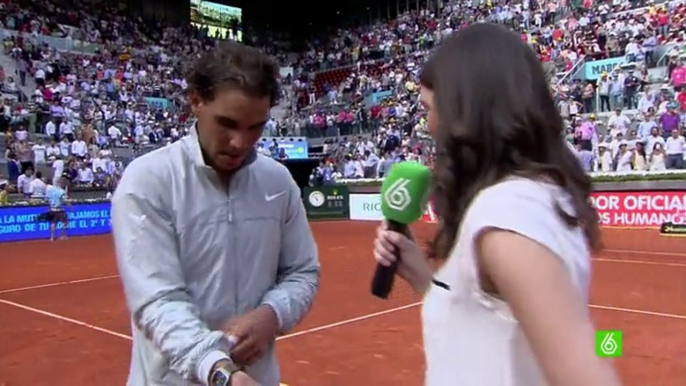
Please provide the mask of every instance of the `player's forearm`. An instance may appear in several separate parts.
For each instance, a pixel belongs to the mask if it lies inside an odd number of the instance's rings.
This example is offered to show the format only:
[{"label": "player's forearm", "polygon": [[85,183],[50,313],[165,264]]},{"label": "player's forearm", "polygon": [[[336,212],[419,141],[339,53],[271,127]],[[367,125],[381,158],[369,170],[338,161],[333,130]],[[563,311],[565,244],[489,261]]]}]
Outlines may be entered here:
[{"label": "player's forearm", "polygon": [[[207,375],[201,371],[203,359],[209,357],[227,357],[230,348],[221,331],[211,331],[199,317],[199,311],[184,288],[183,283],[176,285],[170,281],[166,283],[157,281],[160,277],[170,277],[174,275],[164,270],[159,270],[156,275],[150,276],[137,267],[135,261],[119,261],[121,278],[134,325],[169,363],[169,368],[187,380],[195,382],[200,381],[205,382]],[[117,237],[127,236],[119,231]],[[141,247],[140,253],[145,253],[146,249]]]},{"label": "player's forearm", "polygon": [[[231,351],[222,331],[210,331],[205,324],[196,316],[197,311],[189,300],[184,299],[187,295],[183,293],[171,293],[145,307],[134,315],[134,323],[154,345],[167,360],[171,369],[189,381],[205,383],[212,364],[218,360],[228,357],[227,353]],[[209,368],[204,362],[208,358],[212,358]]]},{"label": "player's forearm", "polygon": [[276,314],[279,321],[279,328],[280,332],[284,333],[292,329],[307,313],[310,309],[319,285],[319,266],[314,259],[313,264],[309,264],[289,273],[282,274],[277,285],[264,296],[262,303],[271,306]]}]

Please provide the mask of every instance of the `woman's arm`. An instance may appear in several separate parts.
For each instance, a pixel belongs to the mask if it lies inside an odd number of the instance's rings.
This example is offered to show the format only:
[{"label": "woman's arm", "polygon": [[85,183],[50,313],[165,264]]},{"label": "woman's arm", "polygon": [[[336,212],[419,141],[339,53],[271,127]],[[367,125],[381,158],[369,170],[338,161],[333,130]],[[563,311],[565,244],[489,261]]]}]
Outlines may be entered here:
[{"label": "woman's arm", "polygon": [[520,323],[535,356],[549,384],[553,386],[617,386],[621,384],[610,361],[601,359],[594,352],[595,342],[593,326],[588,314],[586,305],[573,286],[568,272],[560,259],[544,246],[517,233],[492,228],[483,232],[477,243],[479,254],[480,271],[492,282],[501,297],[509,304],[515,317]]}]

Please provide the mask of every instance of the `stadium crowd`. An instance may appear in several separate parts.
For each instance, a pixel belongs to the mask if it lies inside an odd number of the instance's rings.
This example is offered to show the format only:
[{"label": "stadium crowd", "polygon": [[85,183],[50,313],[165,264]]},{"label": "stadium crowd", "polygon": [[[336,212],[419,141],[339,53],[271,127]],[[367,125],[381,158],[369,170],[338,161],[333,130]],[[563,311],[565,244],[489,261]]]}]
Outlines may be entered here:
[{"label": "stadium crowd", "polygon": [[[669,81],[663,89],[651,89],[648,70],[660,64],[653,53],[659,45],[683,41],[686,8],[683,4],[642,2],[550,2],[528,0],[520,1],[452,2],[437,10],[423,9],[401,13],[397,18],[339,32],[327,41],[314,43],[305,52],[294,56],[269,49],[289,71],[283,79],[285,99],[292,102],[287,115],[269,120],[264,135],[324,137],[322,165],[313,172],[312,183],[330,183],[339,178],[381,178],[393,162],[412,159],[431,165],[433,149],[419,99],[418,75],[427,53],[441,38],[471,23],[487,22],[502,23],[521,34],[542,60],[567,128],[567,137],[588,171],[683,169],[683,114],[686,110],[686,93],[682,92],[686,71],[679,50],[668,56]],[[74,184],[112,186],[128,160],[118,156],[118,148],[132,148],[131,157],[141,153],[143,148],[161,147],[185,135],[192,120],[184,99],[184,68],[203,51],[219,42],[193,27],[176,28],[132,20],[113,10],[94,12],[68,10],[48,0],[38,2],[8,1],[0,11],[0,21],[4,28],[4,54],[15,60],[16,74],[1,73],[4,95],[0,131],[7,132],[5,157],[8,161],[7,179],[17,186],[19,193],[34,195],[25,181],[66,174]],[[597,81],[583,82],[570,76],[584,60],[623,57],[622,63],[602,74]],[[260,148],[261,152],[277,158],[285,158],[276,145]],[[51,46],[45,35],[64,36],[64,46]],[[606,125],[590,113],[615,111]],[[84,52],[86,42],[94,52]]]}]

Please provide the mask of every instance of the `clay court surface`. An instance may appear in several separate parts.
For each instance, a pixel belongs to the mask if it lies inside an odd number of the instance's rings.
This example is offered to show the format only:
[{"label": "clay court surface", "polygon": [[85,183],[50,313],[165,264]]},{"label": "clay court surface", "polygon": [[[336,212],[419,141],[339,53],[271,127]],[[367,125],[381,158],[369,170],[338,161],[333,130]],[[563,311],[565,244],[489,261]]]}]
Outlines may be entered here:
[{"label": "clay court surface", "polygon": [[[36,241],[0,245],[0,385],[124,385],[128,370],[130,343],[129,321],[116,269],[110,236],[73,238],[63,242]],[[319,247],[322,266],[321,290],[312,311],[296,331],[279,339],[277,347],[282,366],[283,381],[291,386],[310,385],[421,385],[424,371],[419,314],[419,300],[405,286],[396,287],[391,300],[381,301],[368,294],[369,282],[374,266],[371,256],[371,244],[376,224],[367,222],[321,222],[312,224]],[[656,230],[604,230],[606,251],[596,257],[591,295],[591,313],[598,329],[624,330],[624,356],[616,362],[626,385],[645,386],[685,385],[686,378],[686,238],[660,237]],[[428,238],[434,227],[429,224],[420,224],[414,228],[419,238]]]}]

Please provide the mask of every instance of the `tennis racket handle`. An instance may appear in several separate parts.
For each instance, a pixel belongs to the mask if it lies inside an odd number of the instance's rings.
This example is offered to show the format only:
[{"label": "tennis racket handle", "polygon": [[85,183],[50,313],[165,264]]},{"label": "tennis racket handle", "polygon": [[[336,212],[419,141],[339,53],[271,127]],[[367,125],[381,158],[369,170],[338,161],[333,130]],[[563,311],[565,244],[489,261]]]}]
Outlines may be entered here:
[{"label": "tennis racket handle", "polygon": [[[384,266],[378,263],[371,285],[371,291],[373,295],[382,299],[387,299],[392,289],[397,271],[397,263],[400,259],[400,252],[397,247],[394,252],[396,258],[396,262],[390,266]],[[393,231],[404,234],[407,234],[407,225],[396,222],[391,220],[387,220],[387,229]]]}]

